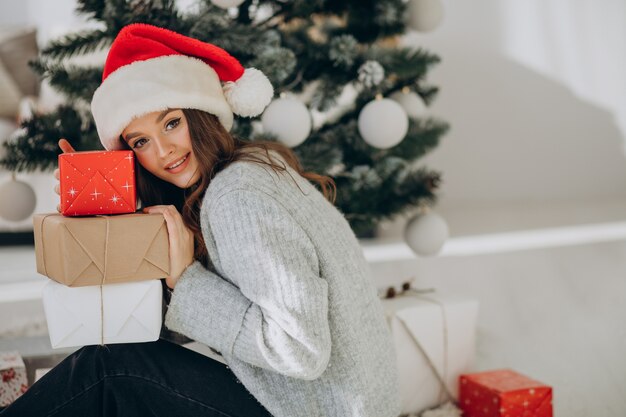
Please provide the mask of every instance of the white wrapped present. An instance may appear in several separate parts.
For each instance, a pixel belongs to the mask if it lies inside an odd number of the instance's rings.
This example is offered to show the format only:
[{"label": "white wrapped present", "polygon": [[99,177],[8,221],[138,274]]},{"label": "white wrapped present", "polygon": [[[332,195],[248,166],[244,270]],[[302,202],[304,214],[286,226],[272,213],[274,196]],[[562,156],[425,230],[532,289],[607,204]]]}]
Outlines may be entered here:
[{"label": "white wrapped present", "polygon": [[152,280],[96,286],[68,287],[51,280],[43,288],[43,302],[52,348],[90,345],[156,341],[159,337],[162,321],[162,283],[158,280]]},{"label": "white wrapped present", "polygon": [[472,369],[475,351],[475,336],[479,301],[460,297],[444,296],[434,293],[418,294],[410,290],[395,297],[382,300],[382,302],[395,345],[398,363],[403,414],[418,413],[424,410],[458,398],[458,376]]}]

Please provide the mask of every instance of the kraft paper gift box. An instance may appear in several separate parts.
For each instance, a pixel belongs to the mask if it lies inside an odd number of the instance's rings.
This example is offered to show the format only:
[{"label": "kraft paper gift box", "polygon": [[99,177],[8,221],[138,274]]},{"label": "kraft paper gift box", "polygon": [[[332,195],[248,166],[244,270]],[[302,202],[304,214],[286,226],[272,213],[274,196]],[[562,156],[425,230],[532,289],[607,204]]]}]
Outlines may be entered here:
[{"label": "kraft paper gift box", "polygon": [[[382,302],[395,346],[398,364],[403,414],[417,413],[436,406],[448,400],[456,400],[458,396],[458,379],[460,374],[470,370],[474,362],[476,325],[479,305],[477,300],[453,296],[443,296],[436,293],[416,294],[410,290],[396,297],[382,300]],[[440,381],[446,383],[444,387]]]},{"label": "kraft paper gift box", "polygon": [[134,164],[134,152],[125,150],[118,151],[95,151],[64,153],[58,156],[60,188],[60,212],[66,216],[73,216],[107,214],[134,213],[136,209],[136,198]]},{"label": "kraft paper gift box", "polygon": [[495,370],[461,375],[459,380],[460,388],[459,404],[465,417],[552,417],[553,413],[552,402],[552,387],[509,369]]},{"label": "kraft paper gift box", "polygon": [[6,352],[0,352],[0,407],[5,407],[9,405],[28,389],[26,368],[22,358],[17,351],[8,351]]},{"label": "kraft paper gift box", "polygon": [[43,289],[43,303],[52,348],[92,345],[156,341],[159,337],[162,321],[162,286],[159,280],[102,285],[74,288],[68,287],[53,281],[48,281]]},{"label": "kraft paper gift box", "polygon": [[33,219],[37,272],[67,286],[76,287],[94,285],[136,281],[166,278],[169,274],[169,247],[167,230],[163,214],[132,213],[120,215],[84,217],[65,217],[59,214],[34,214]]}]

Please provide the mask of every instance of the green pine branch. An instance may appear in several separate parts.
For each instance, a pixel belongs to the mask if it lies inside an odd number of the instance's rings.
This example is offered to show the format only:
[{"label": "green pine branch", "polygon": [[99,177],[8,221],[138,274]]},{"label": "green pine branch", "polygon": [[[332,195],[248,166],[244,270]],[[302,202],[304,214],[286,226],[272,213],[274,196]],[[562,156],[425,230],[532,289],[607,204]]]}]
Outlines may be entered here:
[{"label": "green pine branch", "polygon": [[105,11],[106,5],[106,0],[78,0],[76,10],[77,13],[83,15],[87,18],[91,20],[102,20]]},{"label": "green pine branch", "polygon": [[436,148],[439,144],[440,138],[447,133],[450,127],[448,123],[432,118],[424,118],[426,119],[410,120],[408,132],[404,139],[397,145],[385,151],[384,155],[374,156],[375,160],[388,157],[400,157],[407,160],[417,160]]},{"label": "green pine branch", "polygon": [[97,29],[97,30],[84,31],[66,35],[59,39],[51,41],[46,47],[42,49],[41,54],[48,59],[59,60],[67,59],[76,56],[100,50],[112,41],[113,37],[108,32],[104,30]]},{"label": "green pine branch", "polygon": [[70,106],[62,105],[52,112],[47,114],[43,114],[27,120],[21,125],[22,133],[13,140],[4,142],[5,157],[0,160],[0,164],[9,170],[31,172],[37,169],[50,170],[56,167],[57,156],[60,152],[57,142],[62,138],[66,138],[78,150],[83,149],[82,144],[83,137],[82,132],[82,119],[77,111]]},{"label": "green pine branch", "polygon": [[64,66],[60,64],[45,63],[40,59],[31,63],[32,68],[45,79],[49,81],[50,85],[67,96],[69,100],[83,99],[86,102],[90,102],[94,92],[101,83],[102,77],[102,68],[84,67],[80,67],[73,65]]},{"label": "green pine branch", "polygon": [[432,66],[440,62],[440,58],[436,55],[428,52],[421,48],[404,48],[387,50],[377,49],[373,50],[372,58],[378,60],[385,69],[396,76],[399,82],[418,81],[425,77],[426,73],[430,70]]}]

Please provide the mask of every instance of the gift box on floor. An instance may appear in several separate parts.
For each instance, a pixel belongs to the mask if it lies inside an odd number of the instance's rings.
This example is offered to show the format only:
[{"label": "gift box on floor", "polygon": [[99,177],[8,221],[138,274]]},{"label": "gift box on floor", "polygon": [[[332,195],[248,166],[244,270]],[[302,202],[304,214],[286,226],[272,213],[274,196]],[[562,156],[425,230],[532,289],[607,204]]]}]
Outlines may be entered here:
[{"label": "gift box on floor", "polygon": [[20,355],[17,351],[10,351],[6,352],[0,352],[0,407],[5,407],[9,405],[28,389],[27,378],[25,365]]},{"label": "gift box on floor", "polygon": [[461,375],[459,380],[460,390],[459,404],[465,417],[552,417],[552,388],[548,386],[509,369],[498,370]]},{"label": "gift box on floor", "polygon": [[145,281],[71,288],[53,281],[47,282],[43,289],[43,304],[52,348],[90,345],[156,341],[159,337],[162,321],[162,286],[159,280]]},{"label": "gift box on floor", "polygon": [[440,404],[448,400],[456,400],[458,396],[458,381],[459,375],[470,370],[474,361],[476,323],[478,311],[478,301],[460,297],[439,295],[435,293],[421,294],[408,291],[399,296],[382,300],[382,302],[395,346],[398,364],[403,414],[417,413]]},{"label": "gift box on floor", "polygon": [[96,151],[64,153],[58,156],[60,188],[60,212],[66,216],[73,216],[105,214],[133,213],[136,209],[136,198],[134,164],[134,152],[124,150],[122,151]]},{"label": "gift box on floor", "polygon": [[133,213],[121,215],[85,217],[65,217],[59,214],[34,214],[33,219],[37,272],[65,285],[75,287],[124,282],[166,278],[169,274],[169,245],[166,224],[162,214]]}]

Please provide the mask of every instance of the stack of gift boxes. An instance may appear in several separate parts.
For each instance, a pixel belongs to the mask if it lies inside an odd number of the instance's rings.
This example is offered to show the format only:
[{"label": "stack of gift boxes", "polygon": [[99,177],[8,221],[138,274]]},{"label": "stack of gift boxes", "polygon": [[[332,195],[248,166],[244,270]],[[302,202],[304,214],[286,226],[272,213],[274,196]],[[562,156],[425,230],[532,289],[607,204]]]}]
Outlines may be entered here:
[{"label": "stack of gift boxes", "polygon": [[162,214],[136,213],[136,199],[134,167],[134,155],[132,151],[95,151],[59,154],[60,214],[35,214],[33,218],[37,271],[51,279],[43,288],[43,301],[52,348],[114,343],[154,341],[159,337],[162,319],[162,285],[160,280],[169,274],[169,254],[167,228]]},{"label": "stack of gift boxes", "polygon": [[[153,341],[159,338],[162,320],[162,285],[160,279],[169,275],[169,251],[166,225],[162,215],[136,213],[136,200],[134,166],[134,154],[130,151],[97,151],[59,154],[60,196],[61,214],[35,214],[33,218],[37,271],[50,278],[43,290],[43,301],[51,344],[55,348],[102,344]],[[18,351],[0,352],[0,408],[8,406],[28,389],[25,364]]]}]

